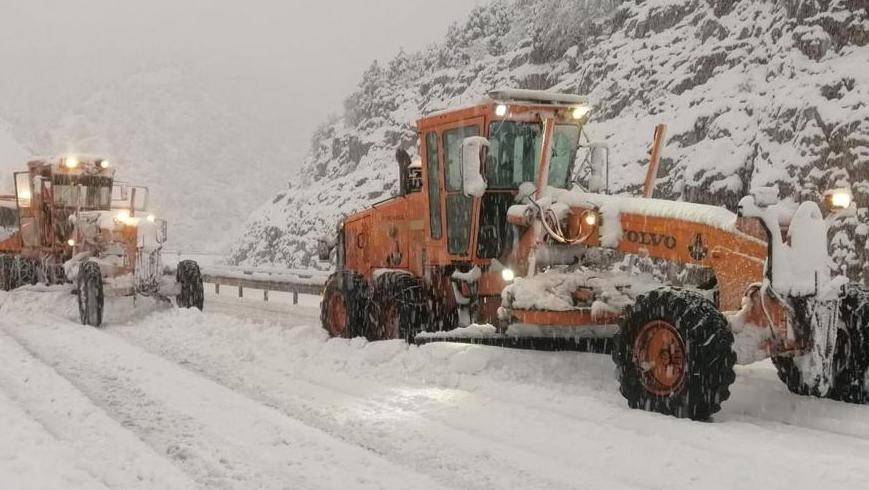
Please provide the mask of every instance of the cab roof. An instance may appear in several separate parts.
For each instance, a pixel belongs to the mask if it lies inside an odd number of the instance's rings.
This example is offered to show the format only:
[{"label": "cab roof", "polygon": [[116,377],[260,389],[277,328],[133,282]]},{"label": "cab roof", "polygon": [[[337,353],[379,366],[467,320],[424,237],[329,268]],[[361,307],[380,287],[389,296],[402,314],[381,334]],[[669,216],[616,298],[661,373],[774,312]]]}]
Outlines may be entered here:
[{"label": "cab roof", "polygon": [[542,111],[563,113],[579,106],[589,106],[589,99],[584,96],[554,92],[533,90],[502,88],[490,91],[483,97],[473,104],[434,112],[418,120],[416,125],[420,131],[436,126],[492,115],[495,108],[500,105],[509,105],[511,115]]}]

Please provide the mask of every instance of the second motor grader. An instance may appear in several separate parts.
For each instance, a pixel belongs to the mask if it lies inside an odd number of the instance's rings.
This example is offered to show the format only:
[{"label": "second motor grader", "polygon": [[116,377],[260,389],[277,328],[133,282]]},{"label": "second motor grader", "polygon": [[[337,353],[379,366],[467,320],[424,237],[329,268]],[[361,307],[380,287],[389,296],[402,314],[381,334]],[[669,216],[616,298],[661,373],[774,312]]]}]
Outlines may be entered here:
[{"label": "second motor grader", "polygon": [[0,288],[7,291],[26,284],[55,284],[72,283],[78,299],[80,319],[83,324],[98,326],[102,324],[104,297],[109,296],[148,296],[164,300],[173,299],[180,308],[203,308],[203,287],[198,264],[192,260],[179,263],[174,279],[165,277],[161,254],[167,231],[167,223],[147,212],[149,189],[114,181],[114,170],[106,158],[66,156],[50,160],[29,161],[26,171],[14,173],[15,195],[1,197],[16,204],[17,229],[0,243]]},{"label": "second motor grader", "polygon": [[[321,258],[328,258],[331,244],[336,250],[337,270],[327,283],[322,304],[322,325],[334,336],[364,335],[370,339],[481,341],[514,338],[609,338],[621,390],[631,407],[702,420],[719,410],[735,378],[734,365],[771,357],[783,381],[794,392],[863,403],[867,400],[866,373],[869,362],[869,290],[829,275],[825,221],[816,202],[805,202],[793,213],[785,236],[775,190],[758,188],[741,202],[738,215],[719,207],[649,198],[654,175],[647,179],[645,197],[615,196],[608,194],[607,148],[589,141],[583,130],[592,110],[585,97],[524,90],[492,91],[485,102],[419,119],[421,161],[413,164],[402,154],[402,194],[343,219],[335,240],[322,242]],[[659,132],[653,158],[658,154],[663,132]],[[587,171],[588,178],[579,183],[574,177]]]}]

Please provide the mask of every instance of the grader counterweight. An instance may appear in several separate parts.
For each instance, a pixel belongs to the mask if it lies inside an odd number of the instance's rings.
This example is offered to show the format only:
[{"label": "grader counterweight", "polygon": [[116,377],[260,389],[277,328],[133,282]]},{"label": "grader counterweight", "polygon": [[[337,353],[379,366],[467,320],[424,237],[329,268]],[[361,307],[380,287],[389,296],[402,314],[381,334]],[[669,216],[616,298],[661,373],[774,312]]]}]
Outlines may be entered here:
[{"label": "grader counterweight", "polygon": [[[859,402],[867,400],[865,378],[869,357],[869,291],[829,275],[826,259],[826,225],[816,203],[804,202],[791,219],[787,237],[781,234],[775,191],[760,188],[741,201],[738,215],[720,207],[608,194],[608,147],[588,140],[584,128],[593,110],[584,97],[526,90],[498,90],[478,105],[441,112],[418,120],[420,162],[414,165],[399,157],[403,182],[402,194],[342,220],[335,243],[337,269],[326,285],[322,308],[322,323],[332,336],[365,336],[373,340],[400,338],[413,342],[522,339],[567,340],[576,344],[605,338],[612,343],[622,393],[630,406],[681,417],[708,419],[729,396],[735,365],[772,357],[788,387],[796,392]],[[664,128],[658,128],[653,156],[659,155]]]}]

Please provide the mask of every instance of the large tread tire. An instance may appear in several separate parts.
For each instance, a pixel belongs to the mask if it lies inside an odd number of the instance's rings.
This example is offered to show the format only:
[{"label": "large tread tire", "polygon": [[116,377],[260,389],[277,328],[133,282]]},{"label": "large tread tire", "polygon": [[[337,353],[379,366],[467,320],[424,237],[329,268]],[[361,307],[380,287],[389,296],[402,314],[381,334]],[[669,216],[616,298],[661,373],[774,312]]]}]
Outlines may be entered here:
[{"label": "large tread tire", "polygon": [[176,281],[180,287],[180,291],[176,298],[176,302],[179,307],[187,309],[192,308],[203,310],[204,304],[204,288],[200,269],[197,262],[190,260],[179,261],[176,272]]},{"label": "large tread tire", "polygon": [[368,295],[367,283],[363,277],[358,274],[348,271],[340,271],[331,275],[327,281],[324,290],[321,305],[321,324],[330,337],[349,338],[355,337],[362,331],[366,303]]},{"label": "large tread tire", "polygon": [[[614,336],[612,357],[616,364],[621,393],[627,400],[630,407],[682,418],[706,420],[721,409],[721,403],[730,397],[729,387],[735,380],[734,366],[736,362],[736,354],[732,349],[733,337],[725,317],[712,302],[696,293],[676,288],[661,288],[637,297],[634,305],[627,308],[620,324],[619,332]],[[669,366],[662,371],[658,372],[658,361],[647,361],[656,352],[661,366]],[[659,376],[673,376],[668,384],[658,382]],[[660,338],[668,339],[665,344],[658,344],[658,351],[651,347]],[[668,346],[666,352],[660,345]]]},{"label": "large tread tire", "polygon": [[15,286],[14,267],[14,259],[12,255],[2,254],[0,257],[0,290],[7,291],[13,290]]},{"label": "large tread tire", "polygon": [[94,262],[89,261],[82,264],[78,273],[77,290],[80,322],[84,325],[88,325],[98,327],[102,325],[104,303],[103,280],[101,271],[98,264]]},{"label": "large tread tire", "polygon": [[36,285],[39,280],[38,270],[39,270],[38,262],[34,259],[18,255],[13,258],[13,267],[15,279],[15,287],[18,287],[26,285]]},{"label": "large tread tire", "polygon": [[778,376],[793,393],[805,396],[825,397],[843,402],[864,404],[869,402],[866,383],[866,375],[869,368],[869,289],[856,284],[849,284],[844,287],[839,299],[840,329],[837,336],[837,344],[833,362],[835,371],[832,383],[826,393],[822,393],[819,387],[811,385],[804,380],[804,376],[793,357],[772,357],[773,362],[777,369]]},{"label": "large tread tire", "polygon": [[408,342],[412,343],[419,332],[428,330],[429,314],[429,305],[427,293],[420,280],[411,274],[399,272],[385,272],[374,281],[366,311],[365,335],[370,341],[397,339],[403,339]]}]

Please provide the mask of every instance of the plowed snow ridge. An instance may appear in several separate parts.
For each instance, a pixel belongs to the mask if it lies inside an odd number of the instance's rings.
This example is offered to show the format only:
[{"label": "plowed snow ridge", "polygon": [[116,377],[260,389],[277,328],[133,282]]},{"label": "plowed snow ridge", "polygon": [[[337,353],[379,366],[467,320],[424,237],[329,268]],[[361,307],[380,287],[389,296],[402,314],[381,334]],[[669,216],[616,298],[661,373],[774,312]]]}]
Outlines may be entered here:
[{"label": "plowed snow ridge", "polygon": [[[617,390],[610,358],[592,354],[527,352],[467,345],[435,344],[417,348],[398,342],[328,339],[317,325],[317,312],[314,308],[244,303],[209,296],[205,313],[160,308],[150,302],[117,300],[107,306],[107,326],[100,330],[77,325],[74,297],[58,289],[45,292],[17,291],[5,296],[0,314],[0,395],[8,394],[23,370],[7,352],[14,349],[62,383],[108,422],[80,427],[79,450],[90,451],[87,461],[108,461],[103,466],[120,468],[116,478],[94,478],[108,488],[130,488],[131,475],[148,470],[152,482],[141,486],[252,488],[692,488],[864,488],[869,478],[869,407],[798,397],[787,392],[766,364],[740,369],[732,396],[713,423],[695,423],[627,409]],[[91,448],[86,433],[112,426],[117,441],[103,444],[127,449],[117,453]],[[38,410],[48,402],[29,392],[55,391],[49,385],[19,387],[11,404],[29,396]],[[74,476],[80,465],[66,471]]]}]

